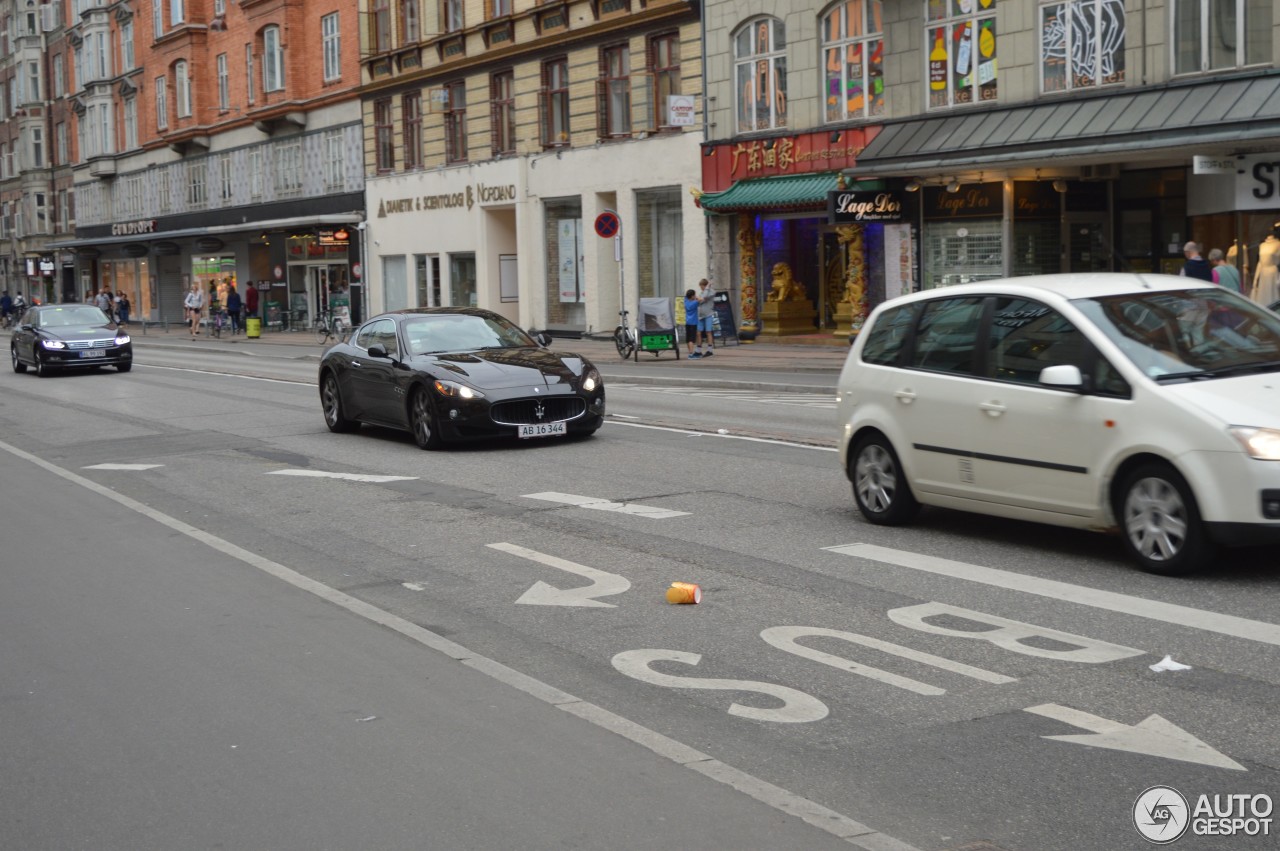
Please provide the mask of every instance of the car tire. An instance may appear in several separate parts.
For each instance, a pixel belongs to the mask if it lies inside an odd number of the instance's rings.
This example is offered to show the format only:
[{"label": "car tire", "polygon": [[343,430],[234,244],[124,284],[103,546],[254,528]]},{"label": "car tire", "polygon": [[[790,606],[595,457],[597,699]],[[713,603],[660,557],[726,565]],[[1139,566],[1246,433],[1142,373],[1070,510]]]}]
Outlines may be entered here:
[{"label": "car tire", "polygon": [[416,444],[423,450],[435,450],[440,448],[443,442],[435,421],[434,415],[431,409],[431,400],[425,388],[419,388],[413,393],[410,403],[409,417],[411,430]]},{"label": "car tire", "polygon": [[1215,549],[1201,518],[1194,496],[1185,480],[1176,470],[1164,463],[1150,463],[1139,466],[1126,476],[1119,491],[1116,511],[1124,544],[1130,555],[1144,571],[1167,576],[1180,576],[1192,573],[1206,566],[1212,560]]},{"label": "car tire", "polygon": [[42,378],[49,377],[54,371],[40,355],[37,351],[33,359],[35,364],[34,369],[36,376]]},{"label": "car tire", "polygon": [[27,365],[20,360],[17,350],[16,345],[11,346],[11,355],[13,371],[20,374],[27,372]]},{"label": "car tire", "polygon": [[874,524],[892,526],[905,524],[915,516],[920,506],[912,493],[897,455],[889,441],[881,434],[871,434],[860,439],[855,445],[849,460],[849,471],[855,503],[865,519]]},{"label": "car tire", "polygon": [[331,372],[326,372],[321,382],[321,393],[322,409],[326,424],[330,431],[336,433],[346,433],[357,427],[358,423],[346,417],[336,376]]},{"label": "car tire", "polygon": [[121,363],[116,365],[117,371],[121,373],[126,373],[130,371],[132,367],[132,363]]}]

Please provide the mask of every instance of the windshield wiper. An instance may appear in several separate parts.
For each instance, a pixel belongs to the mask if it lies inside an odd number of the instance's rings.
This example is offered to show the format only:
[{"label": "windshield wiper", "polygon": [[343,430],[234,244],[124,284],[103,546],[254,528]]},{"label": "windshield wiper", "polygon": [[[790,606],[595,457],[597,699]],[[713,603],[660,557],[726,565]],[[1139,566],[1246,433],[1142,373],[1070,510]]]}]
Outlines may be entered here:
[{"label": "windshield wiper", "polygon": [[1243,374],[1280,370],[1280,360],[1275,361],[1253,362],[1191,372],[1180,372],[1166,374],[1154,377],[1156,381],[1162,381],[1184,379],[1210,379]]}]

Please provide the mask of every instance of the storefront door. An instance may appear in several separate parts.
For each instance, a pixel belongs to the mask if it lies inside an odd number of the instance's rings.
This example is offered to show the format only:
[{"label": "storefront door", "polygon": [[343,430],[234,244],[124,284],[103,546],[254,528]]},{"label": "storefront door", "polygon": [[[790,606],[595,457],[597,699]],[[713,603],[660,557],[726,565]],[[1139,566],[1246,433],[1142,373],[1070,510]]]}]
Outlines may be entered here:
[{"label": "storefront door", "polygon": [[1064,259],[1063,272],[1103,272],[1111,270],[1111,247],[1107,235],[1107,218],[1105,213],[1068,213],[1064,219],[1066,255]]}]

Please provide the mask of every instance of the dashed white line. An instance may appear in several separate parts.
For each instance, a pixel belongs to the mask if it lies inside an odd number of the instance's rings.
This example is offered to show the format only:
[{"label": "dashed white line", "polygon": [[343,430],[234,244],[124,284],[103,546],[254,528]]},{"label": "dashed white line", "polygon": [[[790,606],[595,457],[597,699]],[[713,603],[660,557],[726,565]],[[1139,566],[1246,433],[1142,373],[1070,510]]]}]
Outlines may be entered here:
[{"label": "dashed white line", "polygon": [[347,473],[302,469],[285,469],[267,472],[268,474],[301,477],[325,478],[368,483],[382,483],[414,480],[419,477]]},{"label": "dashed white line", "polygon": [[84,467],[81,469],[102,470],[131,471],[143,471],[165,466],[161,464],[139,464],[117,463],[103,463]]},{"label": "dashed white line", "polygon": [[553,492],[522,495],[525,498],[560,503],[588,509],[601,510],[657,519],[663,519],[680,516],[687,516],[689,512],[670,510],[634,503],[618,503],[598,498]]}]

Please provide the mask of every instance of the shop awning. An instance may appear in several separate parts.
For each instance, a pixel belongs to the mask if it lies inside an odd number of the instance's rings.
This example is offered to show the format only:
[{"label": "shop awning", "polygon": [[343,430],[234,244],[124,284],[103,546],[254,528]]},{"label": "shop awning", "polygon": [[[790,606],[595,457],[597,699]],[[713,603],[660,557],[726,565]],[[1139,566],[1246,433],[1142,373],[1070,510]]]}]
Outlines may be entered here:
[{"label": "shop awning", "polygon": [[838,173],[826,173],[793,175],[739,180],[728,189],[717,193],[708,193],[701,196],[700,202],[702,209],[713,212],[724,212],[770,210],[826,210],[828,193],[837,189]]},{"label": "shop awning", "polygon": [[1271,74],[1114,92],[996,109],[963,111],[887,124],[858,157],[858,167],[849,171],[858,177],[926,173],[930,170],[1049,164],[1048,158],[1085,160],[1176,147],[1180,156],[1226,144],[1235,149],[1252,142],[1276,144],[1280,131],[1280,77]]}]

